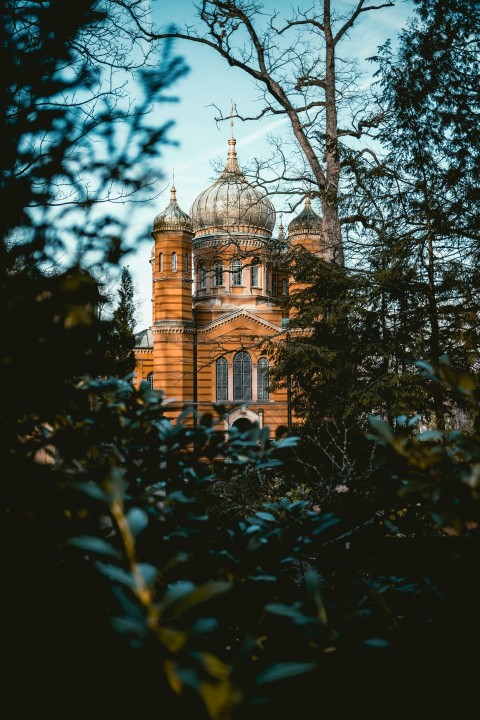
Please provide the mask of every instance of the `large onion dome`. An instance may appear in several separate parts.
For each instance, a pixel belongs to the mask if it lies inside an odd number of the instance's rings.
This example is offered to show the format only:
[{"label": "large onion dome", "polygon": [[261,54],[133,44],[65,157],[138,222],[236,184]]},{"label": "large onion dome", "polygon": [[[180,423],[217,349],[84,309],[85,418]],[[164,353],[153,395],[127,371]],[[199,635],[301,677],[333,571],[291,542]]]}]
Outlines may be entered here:
[{"label": "large onion dome", "polygon": [[193,203],[190,212],[192,218],[194,230],[202,235],[226,232],[237,232],[270,236],[275,224],[275,212],[274,207],[261,188],[255,187],[248,182],[238,164],[235,147],[236,141],[233,137],[229,139],[229,150],[225,168],[215,183],[200,194]]},{"label": "large onion dome", "polygon": [[154,231],[160,230],[187,231],[192,232],[192,222],[190,218],[186,213],[182,211],[177,202],[176,197],[176,187],[171,187],[171,197],[169,205],[159,214],[155,218],[153,224]]},{"label": "large onion dome", "polygon": [[307,196],[305,202],[305,206],[298,216],[293,219],[288,226],[288,238],[300,235],[319,235],[323,233],[323,227],[322,218],[313,210],[309,196]]}]

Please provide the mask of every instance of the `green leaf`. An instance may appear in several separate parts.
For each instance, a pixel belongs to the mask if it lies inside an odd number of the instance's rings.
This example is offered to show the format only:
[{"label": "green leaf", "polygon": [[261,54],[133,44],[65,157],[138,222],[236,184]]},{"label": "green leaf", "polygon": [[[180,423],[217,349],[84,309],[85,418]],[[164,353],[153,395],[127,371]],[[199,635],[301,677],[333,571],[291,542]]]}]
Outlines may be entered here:
[{"label": "green leaf", "polygon": [[257,684],[263,684],[296,676],[310,672],[316,668],[315,663],[300,663],[287,662],[283,663],[277,663],[261,673],[254,679]]},{"label": "green leaf", "polygon": [[264,575],[249,575],[248,578],[254,581],[273,582],[277,581],[277,577],[272,575],[268,575],[262,574]]},{"label": "green leaf", "polygon": [[208,633],[212,632],[217,628],[218,624],[217,620],[214,618],[202,618],[195,621],[190,629],[191,634],[199,635]]},{"label": "green leaf", "polygon": [[118,551],[108,543],[102,539],[94,536],[78,536],[80,537],[73,538],[68,541],[68,544],[93,553],[116,558],[119,557]]},{"label": "green leaf", "polygon": [[315,624],[319,622],[317,618],[305,615],[298,608],[280,603],[271,603],[263,607],[268,612],[290,618],[295,624],[300,625]]},{"label": "green leaf", "polygon": [[148,627],[145,623],[130,617],[114,617],[111,621],[113,627],[121,634],[133,634],[139,637],[145,637],[148,633]]},{"label": "green leaf", "polygon": [[170,614],[178,617],[189,608],[206,601],[220,594],[228,591],[231,587],[231,583],[226,581],[212,581],[200,586],[196,586],[192,583],[188,581],[182,581],[169,587],[160,605],[163,610],[170,608]]},{"label": "green leaf", "polygon": [[136,585],[134,577],[130,573],[123,569],[113,565],[107,564],[97,561],[96,566],[99,570],[101,572],[112,580],[128,586],[133,588]]},{"label": "green leaf", "polygon": [[389,647],[389,642],[386,640],[382,638],[371,638],[364,641],[364,645],[375,648],[385,648]]},{"label": "green leaf", "polygon": [[390,444],[393,444],[394,440],[394,436],[392,431],[388,424],[380,418],[376,416],[372,415],[368,415],[368,419],[370,424],[376,431],[380,437]]},{"label": "green leaf", "polygon": [[144,580],[145,584],[149,587],[153,584],[157,576],[158,571],[157,568],[150,564],[144,563],[139,563],[138,566]]},{"label": "green leaf", "polygon": [[275,516],[270,513],[262,511],[257,511],[259,512],[256,512],[255,516],[263,520],[271,522],[276,522],[276,520]]},{"label": "green leaf", "polygon": [[91,497],[102,501],[108,503],[110,502],[110,498],[108,494],[98,485],[91,482],[72,482],[72,487],[81,492]]},{"label": "green leaf", "polygon": [[432,366],[428,363],[424,361],[415,361],[414,364],[417,367],[421,370],[422,370],[430,376],[434,376],[434,371]]},{"label": "green leaf", "polygon": [[437,430],[427,430],[422,432],[415,435],[415,439],[422,441],[436,440],[440,440],[444,437],[443,433]]},{"label": "green leaf", "polygon": [[276,441],[275,446],[276,449],[282,449],[290,447],[295,447],[298,445],[299,439],[298,437],[287,437]]},{"label": "green leaf", "polygon": [[134,537],[137,537],[147,527],[148,523],[148,516],[145,511],[135,507],[130,509],[127,513],[126,518],[131,532]]},{"label": "green leaf", "polygon": [[195,588],[195,584],[190,581],[180,581],[168,586],[165,594],[162,600],[161,605],[162,608],[165,608],[175,602],[180,598],[192,592]]},{"label": "green leaf", "polygon": [[417,424],[422,418],[422,416],[420,415],[414,415],[413,417],[408,420],[407,426],[410,427],[411,427]]}]

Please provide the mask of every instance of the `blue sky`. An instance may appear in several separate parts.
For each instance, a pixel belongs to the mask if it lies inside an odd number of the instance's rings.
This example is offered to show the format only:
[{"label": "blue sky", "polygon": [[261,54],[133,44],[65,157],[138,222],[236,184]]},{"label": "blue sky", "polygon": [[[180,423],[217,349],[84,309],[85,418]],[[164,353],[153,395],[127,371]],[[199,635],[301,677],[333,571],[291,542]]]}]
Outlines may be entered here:
[{"label": "blue sky", "polygon": [[[134,232],[143,226],[151,225],[154,216],[168,204],[172,175],[174,171],[178,203],[187,213],[197,195],[209,185],[216,176],[213,165],[226,159],[230,129],[228,122],[216,125],[217,106],[227,115],[233,98],[240,114],[255,115],[261,106],[257,100],[257,92],[251,80],[238,69],[231,67],[211,50],[196,43],[181,42],[176,43],[176,52],[182,55],[190,68],[189,74],[177,83],[172,90],[179,99],[178,103],[162,105],[159,109],[161,122],[171,118],[175,123],[170,137],[178,142],[178,146],[163,148],[161,166],[164,177],[159,180],[158,190],[162,193],[155,203],[154,209],[146,207],[144,212],[136,213]],[[413,3],[409,0],[400,0],[394,7],[363,14],[358,24],[351,32],[342,49],[344,55],[356,56],[361,63],[389,38],[393,40],[411,12]],[[234,128],[240,165],[245,165],[254,158],[261,158],[268,155],[267,139],[269,134],[280,135],[288,129],[283,120],[269,118],[261,121],[245,123],[236,122]],[[151,270],[149,263],[152,241],[147,234],[146,240],[126,261],[132,273],[137,290],[139,305],[137,330],[143,329],[151,324]],[[195,21],[194,0],[151,0],[155,22],[164,25]],[[281,0],[264,0],[265,12],[276,9],[287,14],[291,5],[309,8],[315,0],[298,0],[292,3]],[[332,10],[342,12],[355,4],[342,0],[332,0]],[[367,4],[377,5],[382,3],[373,0]]]}]

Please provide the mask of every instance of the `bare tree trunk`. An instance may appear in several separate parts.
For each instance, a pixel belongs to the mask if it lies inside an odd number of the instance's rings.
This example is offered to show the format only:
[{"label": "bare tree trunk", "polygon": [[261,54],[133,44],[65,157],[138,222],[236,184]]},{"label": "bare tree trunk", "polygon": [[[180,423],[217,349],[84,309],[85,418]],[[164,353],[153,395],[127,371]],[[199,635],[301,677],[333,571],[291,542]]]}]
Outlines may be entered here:
[{"label": "bare tree trunk", "polygon": [[325,50],[325,107],[326,117],[325,140],[325,185],[321,197],[325,241],[331,250],[333,261],[343,265],[344,256],[339,215],[338,196],[340,173],[338,138],[338,126],[336,92],[335,43],[331,27],[330,8],[330,0],[324,0],[324,32],[326,45]]}]

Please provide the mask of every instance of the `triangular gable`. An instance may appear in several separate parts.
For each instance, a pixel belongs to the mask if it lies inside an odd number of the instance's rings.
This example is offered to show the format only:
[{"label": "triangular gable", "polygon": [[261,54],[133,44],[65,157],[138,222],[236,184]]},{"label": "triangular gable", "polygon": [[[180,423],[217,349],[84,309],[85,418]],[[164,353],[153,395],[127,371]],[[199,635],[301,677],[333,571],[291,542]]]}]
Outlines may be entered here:
[{"label": "triangular gable", "polygon": [[[197,329],[199,333],[206,333],[210,334],[214,332],[218,329],[235,326],[235,329],[243,329],[248,330],[256,328],[256,332],[267,331],[268,334],[275,334],[282,331],[282,327],[274,324],[246,310],[241,310],[237,311],[233,311]],[[241,320],[244,320],[243,326],[240,324]],[[238,325],[236,321],[239,321]]]}]

